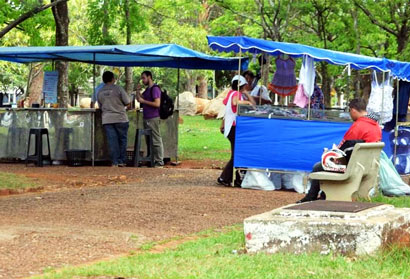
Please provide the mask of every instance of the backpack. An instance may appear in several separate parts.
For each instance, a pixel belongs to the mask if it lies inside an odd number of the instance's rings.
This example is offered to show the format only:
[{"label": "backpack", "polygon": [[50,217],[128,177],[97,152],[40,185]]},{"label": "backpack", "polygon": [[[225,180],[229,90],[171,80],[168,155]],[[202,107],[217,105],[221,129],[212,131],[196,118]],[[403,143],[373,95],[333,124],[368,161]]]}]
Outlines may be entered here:
[{"label": "backpack", "polygon": [[151,96],[152,94],[152,88],[155,86],[159,88],[161,92],[160,103],[159,111],[160,117],[160,118],[164,120],[168,118],[169,116],[173,115],[174,105],[173,101],[168,95],[166,90],[162,90],[159,86],[155,84],[155,85],[151,87]]}]

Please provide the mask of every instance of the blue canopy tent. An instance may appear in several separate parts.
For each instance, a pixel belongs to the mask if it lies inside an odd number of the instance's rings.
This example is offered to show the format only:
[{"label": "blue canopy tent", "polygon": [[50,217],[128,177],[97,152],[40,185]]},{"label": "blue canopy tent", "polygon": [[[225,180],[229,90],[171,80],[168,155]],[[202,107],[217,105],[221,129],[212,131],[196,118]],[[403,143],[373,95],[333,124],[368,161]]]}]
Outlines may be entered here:
[{"label": "blue canopy tent", "polygon": [[191,69],[228,70],[238,70],[238,61],[241,60],[242,69],[246,69],[248,64],[248,59],[215,57],[174,44],[150,44],[148,45],[124,45],[102,46],[87,46],[47,47],[4,47],[0,48],[0,60],[21,63],[26,63],[56,60],[61,60],[111,66],[126,67],[136,66],[145,67],[161,67]]},{"label": "blue canopy tent", "polygon": [[325,61],[331,64],[345,66],[349,65],[355,69],[371,69],[386,72],[390,72],[394,78],[410,81],[410,63],[396,61],[383,58],[378,58],[355,54],[329,50],[293,43],[277,42],[245,37],[224,37],[208,36],[208,45],[214,50],[222,52],[233,52],[237,53],[242,52],[257,53],[265,53],[276,56],[282,54],[286,54],[296,58],[306,55],[312,58],[316,61]]},{"label": "blue canopy tent", "polygon": [[[146,45],[123,45],[101,46],[71,46],[61,47],[57,46],[51,47],[0,47],[0,60],[19,63],[45,62],[48,61],[67,61],[88,63],[94,65],[93,86],[95,89],[95,65],[102,65],[122,67],[131,67],[135,66],[144,67],[157,67],[174,68],[178,69],[178,74],[177,91],[179,91],[179,69],[229,70],[238,70],[238,64],[241,65],[241,69],[247,69],[248,63],[248,58],[227,58],[212,56],[174,44],[150,44]],[[94,165],[94,149],[92,152],[92,161]],[[94,142],[94,134],[92,138]]]},{"label": "blue canopy tent", "polygon": [[[265,119],[239,116],[237,122],[234,161],[234,167],[244,167],[264,169],[272,169],[308,171],[320,157],[323,147],[331,147],[332,143],[338,143],[350,124],[343,123],[332,123],[320,121],[307,122],[295,120]],[[357,69],[369,69],[390,73],[393,78],[410,81],[410,63],[396,61],[383,58],[377,58],[313,47],[299,44],[270,41],[240,36],[236,37],[222,37],[208,36],[208,45],[214,50],[222,52],[233,52],[237,53],[248,52],[254,54],[265,53],[276,56],[282,54],[286,54],[295,58],[307,55],[317,61],[323,61],[336,65],[347,66]],[[383,140],[386,144],[385,150],[388,155],[393,154],[388,135],[384,133]],[[248,153],[248,148],[250,139],[254,148],[252,154]],[[270,151],[266,149],[266,144],[271,147]]]}]

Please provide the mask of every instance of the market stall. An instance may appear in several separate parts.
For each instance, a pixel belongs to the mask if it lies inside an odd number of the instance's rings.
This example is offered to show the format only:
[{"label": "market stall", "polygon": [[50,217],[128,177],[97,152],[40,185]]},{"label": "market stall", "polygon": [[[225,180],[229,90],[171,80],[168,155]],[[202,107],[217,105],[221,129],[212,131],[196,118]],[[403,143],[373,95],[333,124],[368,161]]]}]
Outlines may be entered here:
[{"label": "market stall", "polygon": [[[28,139],[28,132],[30,128],[47,128],[50,134],[51,156],[52,160],[65,160],[66,156],[64,151],[68,149],[82,149],[90,151],[87,157],[91,161],[108,159],[108,151],[101,123],[100,111],[94,109],[36,108],[2,108],[0,112],[0,159],[24,159],[26,155]],[[243,70],[247,68],[248,59],[226,58],[211,56],[174,44],[153,44],[151,45],[83,46],[51,47],[6,47],[0,48],[0,60],[19,63],[25,63],[55,61],[59,60],[120,67],[165,67],[178,69],[178,78],[177,93],[179,89],[179,69],[235,70],[240,60]],[[178,109],[172,116],[162,122],[161,131],[163,138],[165,158],[177,158],[178,144]],[[139,111],[128,111],[130,122],[128,137],[129,146],[133,146],[137,127],[142,127],[142,118]],[[95,65],[94,67],[94,89],[95,87]]]},{"label": "market stall", "polygon": [[[388,82],[393,79],[410,82],[410,63],[328,50],[298,44],[269,41],[244,37],[220,37],[208,36],[208,44],[213,50],[238,53],[247,52],[254,54],[267,54],[278,57],[276,61],[277,70],[280,66],[278,62],[283,63],[281,55],[288,55],[289,59],[299,58],[303,59],[299,85],[303,82],[306,103],[304,109],[265,106],[254,109],[240,107],[237,121],[234,162],[234,167],[239,168],[288,171],[309,171],[314,163],[319,159],[324,147],[331,147],[333,143],[339,143],[350,124],[345,112],[320,109],[316,116],[311,110],[311,102],[314,90],[314,62],[321,61],[336,65],[345,66],[350,75],[350,69],[368,69],[383,73],[378,84],[381,93],[378,97],[380,104],[378,113],[382,116],[392,112],[393,105],[392,86]],[[392,144],[391,133],[383,131],[383,139],[386,143],[385,152],[395,160],[397,148],[391,148]],[[399,127],[407,123],[398,121],[395,127],[396,143]],[[275,75],[272,81],[273,89],[280,88],[281,83],[275,84]],[[283,89],[292,89],[295,84],[290,84]],[[405,154],[409,159],[410,167],[410,154]],[[391,104],[391,108],[387,108],[387,103]],[[251,145],[253,150],[248,150]],[[408,147],[406,153],[410,152]]]}]

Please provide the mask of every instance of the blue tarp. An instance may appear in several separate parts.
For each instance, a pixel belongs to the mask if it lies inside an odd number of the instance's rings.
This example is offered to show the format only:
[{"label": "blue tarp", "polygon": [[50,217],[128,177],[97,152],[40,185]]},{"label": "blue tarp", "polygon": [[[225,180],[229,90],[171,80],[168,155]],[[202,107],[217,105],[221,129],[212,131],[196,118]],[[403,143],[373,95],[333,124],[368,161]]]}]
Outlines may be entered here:
[{"label": "blue tarp", "polygon": [[[4,47],[0,48],[0,60],[22,63],[26,63],[53,60],[61,60],[72,61],[111,66],[122,66],[159,67],[193,69],[228,70],[238,70],[238,58],[227,58],[212,56],[199,52],[174,44],[150,44],[148,45],[125,45],[103,46],[78,46],[56,47]],[[242,70],[247,69],[248,63],[248,59],[242,59],[241,64]]]},{"label": "blue tarp", "polygon": [[[318,121],[310,121],[287,119],[271,119],[251,117],[239,116],[237,122],[235,144],[234,163],[234,167],[296,171],[311,171],[314,164],[320,160],[324,147],[331,148],[334,143],[339,144],[347,130],[348,130],[352,123],[345,123]],[[389,157],[391,152],[390,143],[386,143],[385,151]],[[384,134],[383,140],[388,140],[388,134]]]},{"label": "blue tarp", "polygon": [[305,55],[312,57],[317,61],[325,61],[331,64],[340,65],[349,65],[353,68],[358,69],[370,69],[382,71],[390,71],[393,77],[405,80],[410,81],[410,63],[396,61],[383,58],[377,58],[366,56],[318,48],[300,44],[271,41],[240,36],[236,37],[224,37],[208,36],[208,45],[214,50],[222,52],[234,52],[238,53],[240,51],[252,53],[266,53],[273,55],[287,54],[293,57],[301,57]]}]

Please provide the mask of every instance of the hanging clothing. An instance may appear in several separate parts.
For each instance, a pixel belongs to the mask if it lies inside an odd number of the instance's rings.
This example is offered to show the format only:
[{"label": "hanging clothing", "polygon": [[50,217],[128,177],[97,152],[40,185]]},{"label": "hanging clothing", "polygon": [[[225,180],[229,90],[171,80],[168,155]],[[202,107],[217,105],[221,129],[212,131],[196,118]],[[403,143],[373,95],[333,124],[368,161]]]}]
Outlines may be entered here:
[{"label": "hanging clothing", "polygon": [[313,93],[311,97],[311,103],[310,107],[313,109],[321,110],[325,109],[324,100],[324,95],[320,87],[315,84]]},{"label": "hanging clothing", "polygon": [[295,61],[290,57],[287,59],[283,59],[279,57],[275,59],[276,67],[276,71],[273,78],[272,82],[268,85],[268,89],[273,92],[282,96],[287,96],[295,94],[297,87],[297,83],[295,73]]},{"label": "hanging clothing", "polygon": [[296,92],[294,100],[294,104],[301,108],[306,108],[309,102],[309,100],[305,93],[304,86],[304,85],[300,83]]},{"label": "hanging clothing", "polygon": [[308,97],[312,96],[315,86],[315,79],[316,75],[315,72],[314,59],[306,55],[303,58],[299,79],[299,84],[303,84],[304,91],[305,93]]},{"label": "hanging clothing", "polygon": [[393,88],[391,85],[390,76],[389,72],[385,73],[386,77],[384,82],[377,79],[377,75],[375,71],[373,71],[370,96],[367,107],[367,112],[372,113],[379,115],[379,120],[381,124],[388,122],[392,119],[393,115]]},{"label": "hanging clothing", "polygon": [[[408,107],[410,98],[410,82],[404,81],[400,80],[402,81],[399,81],[399,91],[398,118],[398,122],[406,122],[407,116],[409,109]],[[396,111],[397,99],[396,101],[397,94],[396,92],[397,88],[395,88],[393,92],[393,116],[390,122],[385,123],[384,128],[385,131],[390,131],[394,129],[396,125]]]},{"label": "hanging clothing", "polygon": [[232,101],[233,97],[238,96],[238,100],[243,100],[243,97],[241,93],[237,91],[233,90],[232,89],[229,93],[228,91],[227,97],[223,100],[223,104],[227,107],[225,108],[224,125],[224,136],[227,138],[231,130],[232,126],[236,126],[237,106],[233,105]]},{"label": "hanging clothing", "polygon": [[313,92],[314,92],[315,78],[316,77],[314,63],[314,59],[306,55],[303,56],[302,66],[300,72],[298,89],[297,89],[295,97],[294,102],[298,107],[305,108],[308,104],[309,100],[308,97],[312,96]]},{"label": "hanging clothing", "polygon": [[[398,112],[399,116],[403,115],[407,115],[410,96],[410,82],[409,82],[401,80],[399,82],[399,99]],[[393,101],[394,107],[393,112],[395,115],[396,111],[396,94],[392,94],[394,95],[394,103]]]}]

